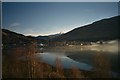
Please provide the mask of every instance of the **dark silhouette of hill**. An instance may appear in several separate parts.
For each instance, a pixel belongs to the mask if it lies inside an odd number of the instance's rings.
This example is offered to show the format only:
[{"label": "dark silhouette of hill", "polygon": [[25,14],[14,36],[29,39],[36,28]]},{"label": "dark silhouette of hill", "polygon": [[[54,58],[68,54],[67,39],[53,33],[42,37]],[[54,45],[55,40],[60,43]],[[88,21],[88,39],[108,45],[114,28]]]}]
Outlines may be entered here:
[{"label": "dark silhouette of hill", "polygon": [[32,39],[38,43],[38,44],[43,43],[47,43],[49,39],[49,36],[36,36],[38,37],[32,36],[27,36],[27,37]]},{"label": "dark silhouette of hill", "polygon": [[119,31],[119,27],[118,25],[120,16],[116,16],[111,18],[100,20],[101,21],[97,21],[91,24],[80,27],[79,27],[68,32],[60,36],[56,37],[50,40],[53,41],[90,41],[105,40],[118,39],[119,37],[119,33],[118,29]]},{"label": "dark silhouette of hill", "polygon": [[33,41],[35,40],[31,38],[29,38],[21,34],[19,34],[15,32],[5,29],[2,29],[2,43],[5,44],[22,44],[29,43]]},{"label": "dark silhouette of hill", "polygon": [[58,33],[60,34],[56,34],[45,36],[40,36],[34,37],[39,40],[40,39],[47,40],[60,36],[62,34]]},{"label": "dark silhouette of hill", "polygon": [[49,38],[49,36],[38,36],[36,37],[35,38],[35,39],[39,40],[43,39],[41,40],[48,40]]},{"label": "dark silhouette of hill", "polygon": [[32,36],[25,36],[22,34],[17,33],[6,29],[2,29],[2,43],[5,44],[12,44],[21,45],[30,43],[34,41],[34,42],[41,43],[46,43],[49,38],[48,36],[40,36],[36,37]]}]

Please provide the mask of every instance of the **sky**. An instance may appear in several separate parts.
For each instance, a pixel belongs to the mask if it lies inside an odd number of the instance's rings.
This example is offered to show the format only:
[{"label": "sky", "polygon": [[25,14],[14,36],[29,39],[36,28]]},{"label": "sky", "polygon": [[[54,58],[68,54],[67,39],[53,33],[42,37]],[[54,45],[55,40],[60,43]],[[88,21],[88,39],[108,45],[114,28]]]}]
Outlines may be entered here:
[{"label": "sky", "polygon": [[116,2],[3,2],[2,5],[2,28],[8,29],[12,31],[26,35],[38,36],[39,35],[48,35],[52,34],[61,33],[59,32],[65,33],[75,28],[80,27],[84,25],[90,24],[98,20],[102,20],[101,19],[113,17],[118,15],[118,3]]}]

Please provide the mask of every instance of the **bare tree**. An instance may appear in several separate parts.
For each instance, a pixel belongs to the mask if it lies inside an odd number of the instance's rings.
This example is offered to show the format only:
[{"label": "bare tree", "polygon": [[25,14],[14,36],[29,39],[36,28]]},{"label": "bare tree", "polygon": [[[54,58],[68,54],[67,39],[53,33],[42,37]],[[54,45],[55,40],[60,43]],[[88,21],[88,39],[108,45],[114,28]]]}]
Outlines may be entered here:
[{"label": "bare tree", "polygon": [[57,57],[55,62],[56,66],[56,72],[51,73],[54,75],[56,75],[56,77],[60,78],[64,78],[64,72],[61,62],[61,60]]}]

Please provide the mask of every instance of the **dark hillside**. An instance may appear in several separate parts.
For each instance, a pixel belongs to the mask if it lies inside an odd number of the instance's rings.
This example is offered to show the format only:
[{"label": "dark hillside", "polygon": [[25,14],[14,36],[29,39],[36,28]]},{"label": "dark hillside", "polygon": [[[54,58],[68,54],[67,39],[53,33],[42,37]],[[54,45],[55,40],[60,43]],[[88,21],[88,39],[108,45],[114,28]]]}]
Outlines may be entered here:
[{"label": "dark hillside", "polygon": [[105,19],[98,21],[95,22],[91,24],[77,28],[67,33],[55,38],[51,39],[53,41],[90,41],[103,40],[118,39],[119,37],[119,33],[118,29],[119,31],[119,27],[118,25],[120,16],[115,16],[117,17],[108,18],[110,19]]}]

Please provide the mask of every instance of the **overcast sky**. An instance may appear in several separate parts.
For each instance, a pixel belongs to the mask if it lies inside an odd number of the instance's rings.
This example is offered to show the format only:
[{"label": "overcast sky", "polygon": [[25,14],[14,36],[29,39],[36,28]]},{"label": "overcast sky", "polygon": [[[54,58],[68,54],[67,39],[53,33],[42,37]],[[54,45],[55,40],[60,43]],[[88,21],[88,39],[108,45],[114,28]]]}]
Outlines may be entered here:
[{"label": "overcast sky", "polygon": [[116,2],[84,2],[86,3],[80,2],[59,2],[60,3],[54,2],[15,2],[3,2],[2,5],[2,11],[3,17],[2,15],[3,28],[5,28],[22,34],[27,35],[31,35],[35,36],[40,35],[44,35],[55,34],[60,32],[64,33],[69,31],[80,26],[86,25],[98,20],[105,19],[103,18],[108,18],[119,15],[118,14],[118,3]]}]

